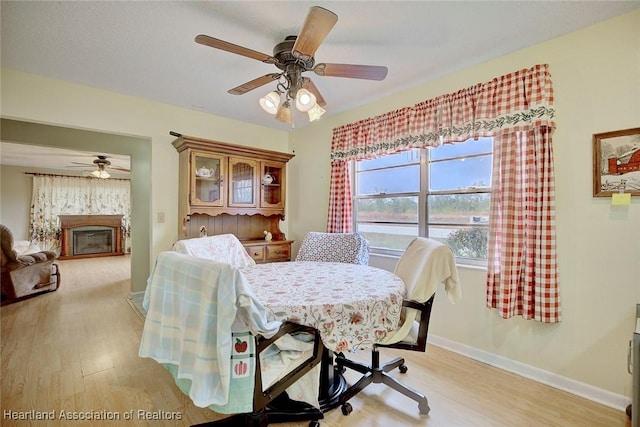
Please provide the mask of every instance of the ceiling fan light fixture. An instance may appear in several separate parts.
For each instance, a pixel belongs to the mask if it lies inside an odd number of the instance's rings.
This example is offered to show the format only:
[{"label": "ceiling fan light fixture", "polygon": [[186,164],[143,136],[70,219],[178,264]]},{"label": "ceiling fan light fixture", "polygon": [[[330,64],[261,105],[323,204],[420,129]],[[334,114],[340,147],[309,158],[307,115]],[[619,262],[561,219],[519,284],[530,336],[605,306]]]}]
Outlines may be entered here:
[{"label": "ceiling fan light fixture", "polygon": [[271,82],[277,81],[277,90],[259,99],[259,104],[264,111],[276,117],[279,121],[293,125],[292,106],[293,102],[297,111],[309,113],[309,121],[316,121],[327,111],[322,108],[326,103],[323,97],[309,78],[301,76],[305,72],[312,71],[319,76],[350,78],[373,80],[384,80],[387,75],[387,67],[381,66],[333,63],[316,63],[315,55],[318,48],[337,22],[338,16],[333,12],[318,6],[313,6],[309,10],[304,22],[297,35],[286,36],[284,40],[273,47],[273,56],[255,50],[202,34],[195,37],[196,43],[266,63],[275,65],[280,71],[276,73],[270,73],[251,80],[227,91],[233,95],[241,95]]},{"label": "ceiling fan light fixture", "polygon": [[309,121],[312,122],[317,120],[327,111],[320,106],[321,105],[316,104],[308,111]]},{"label": "ceiling fan light fixture", "polygon": [[259,99],[259,104],[264,111],[274,116],[278,111],[278,107],[280,103],[280,95],[277,91],[272,91],[263,97]]},{"label": "ceiling fan light fixture", "polygon": [[276,115],[276,119],[284,123],[291,124],[292,122],[292,118],[290,102],[287,100],[282,104],[278,110]]},{"label": "ceiling fan light fixture", "polygon": [[107,171],[103,170],[96,170],[92,172],[92,175],[97,178],[104,179],[110,178],[110,174]]},{"label": "ceiling fan light fixture", "polygon": [[296,97],[296,107],[299,111],[303,112],[307,112],[315,106],[317,101],[315,95],[306,89],[303,88],[298,90]]}]

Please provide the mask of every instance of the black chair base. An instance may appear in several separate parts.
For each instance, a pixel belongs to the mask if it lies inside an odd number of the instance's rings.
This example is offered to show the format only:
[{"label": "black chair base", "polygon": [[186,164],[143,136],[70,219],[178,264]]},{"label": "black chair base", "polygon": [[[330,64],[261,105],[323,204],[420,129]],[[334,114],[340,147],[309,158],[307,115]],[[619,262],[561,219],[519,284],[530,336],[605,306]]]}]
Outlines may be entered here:
[{"label": "black chair base", "polygon": [[323,413],[317,408],[305,402],[291,400],[285,392],[272,401],[267,408],[259,411],[249,413],[235,414],[224,419],[190,426],[193,427],[266,427],[271,424],[305,421],[310,421],[309,426],[314,427],[319,426],[318,420],[324,418]]},{"label": "black chair base", "polygon": [[383,383],[402,394],[412,399],[418,403],[420,414],[427,415],[430,410],[426,396],[413,389],[401,383],[387,373],[397,368],[403,373],[407,372],[404,358],[396,358],[382,365],[379,362],[379,351],[375,346],[372,353],[372,364],[370,366],[354,361],[348,359],[341,353],[336,356],[336,367],[340,372],[344,372],[345,368],[352,369],[364,375],[358,381],[347,389],[340,397],[341,408],[344,415],[351,413],[352,408],[348,401],[371,383]]}]

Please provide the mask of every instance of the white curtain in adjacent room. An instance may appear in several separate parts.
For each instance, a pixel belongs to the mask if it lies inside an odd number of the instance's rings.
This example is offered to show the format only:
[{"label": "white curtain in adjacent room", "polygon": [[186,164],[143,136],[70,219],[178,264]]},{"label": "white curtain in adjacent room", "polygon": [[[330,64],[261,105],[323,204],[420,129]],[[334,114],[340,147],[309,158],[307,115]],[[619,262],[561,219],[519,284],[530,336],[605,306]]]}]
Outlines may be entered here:
[{"label": "white curtain in adjacent room", "polygon": [[131,220],[131,206],[130,179],[102,179],[53,175],[36,175],[33,179],[33,186],[30,221],[30,234],[31,240],[39,244],[42,249],[60,252],[60,241],[61,231],[59,215],[123,215],[122,226],[123,246],[126,252],[130,252]]}]

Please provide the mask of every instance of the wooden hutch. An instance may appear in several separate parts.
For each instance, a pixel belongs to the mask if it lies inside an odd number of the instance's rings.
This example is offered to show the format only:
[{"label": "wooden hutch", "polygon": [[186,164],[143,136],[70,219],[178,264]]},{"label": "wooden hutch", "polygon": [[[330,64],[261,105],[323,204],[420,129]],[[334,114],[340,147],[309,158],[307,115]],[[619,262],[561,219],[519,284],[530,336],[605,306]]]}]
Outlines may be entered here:
[{"label": "wooden hutch", "polygon": [[[177,139],[172,142],[179,154],[179,231],[179,238],[191,238],[203,235],[233,234],[237,236],[255,262],[289,261],[291,257],[291,243],[279,227],[285,215],[286,163],[295,155],[182,135],[171,132]],[[270,241],[265,240],[264,230],[270,232],[274,238]]]}]

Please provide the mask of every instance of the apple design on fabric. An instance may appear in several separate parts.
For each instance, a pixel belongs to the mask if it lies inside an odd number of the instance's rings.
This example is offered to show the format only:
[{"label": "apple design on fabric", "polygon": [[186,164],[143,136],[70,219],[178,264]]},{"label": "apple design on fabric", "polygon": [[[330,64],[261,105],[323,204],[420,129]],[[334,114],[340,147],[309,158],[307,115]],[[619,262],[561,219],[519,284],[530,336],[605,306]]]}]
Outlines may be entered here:
[{"label": "apple design on fabric", "polygon": [[247,352],[246,351],[248,347],[248,342],[246,341],[241,340],[237,338],[236,339],[235,348],[236,352],[241,353]]},{"label": "apple design on fabric", "polygon": [[246,362],[240,361],[234,366],[234,371],[236,375],[241,376],[245,375],[247,373],[248,365]]}]

